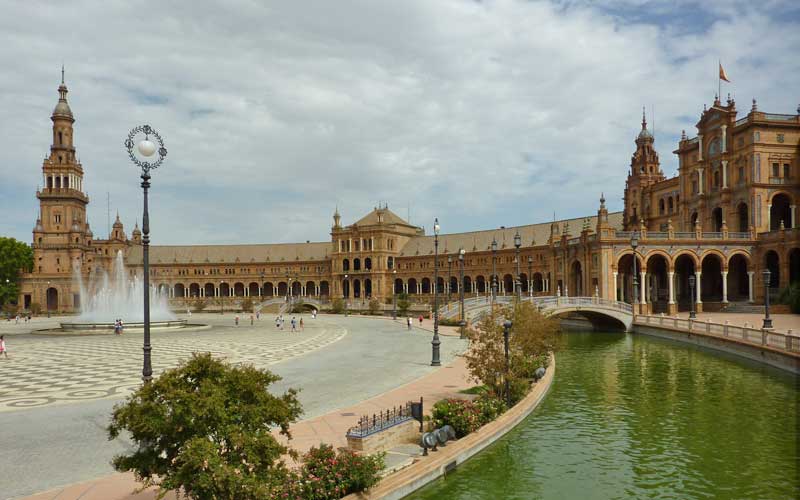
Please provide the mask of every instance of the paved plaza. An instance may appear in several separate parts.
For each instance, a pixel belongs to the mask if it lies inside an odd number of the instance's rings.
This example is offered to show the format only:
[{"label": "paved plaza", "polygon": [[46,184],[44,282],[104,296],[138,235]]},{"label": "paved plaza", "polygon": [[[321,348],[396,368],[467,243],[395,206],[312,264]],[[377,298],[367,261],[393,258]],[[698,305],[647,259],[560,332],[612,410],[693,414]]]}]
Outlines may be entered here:
[{"label": "paved plaza", "polygon": [[[0,361],[0,428],[4,437],[0,455],[0,498],[16,498],[60,486],[112,474],[110,458],[132,446],[125,440],[108,441],[105,431],[113,405],[140,383],[142,351],[142,332],[128,332],[123,335],[59,336],[25,333],[33,329],[46,329],[58,323],[55,318],[37,320],[30,324],[0,323],[0,333],[5,334],[11,358]],[[380,318],[330,316],[320,315],[315,321],[304,315],[305,332],[277,331],[272,317],[265,316],[251,328],[248,316],[241,316],[240,327],[233,326],[233,315],[193,315],[192,322],[210,324],[208,329],[158,332],[153,333],[153,365],[156,374],[186,358],[194,351],[208,351],[234,362],[247,362],[259,367],[266,367],[285,378],[273,386],[276,392],[292,387],[301,388],[299,396],[304,408],[303,419],[313,418],[360,402],[409,383],[430,372],[430,332],[419,328],[408,331],[403,322]],[[466,343],[454,336],[443,336],[442,359],[446,364],[465,348]]]}]

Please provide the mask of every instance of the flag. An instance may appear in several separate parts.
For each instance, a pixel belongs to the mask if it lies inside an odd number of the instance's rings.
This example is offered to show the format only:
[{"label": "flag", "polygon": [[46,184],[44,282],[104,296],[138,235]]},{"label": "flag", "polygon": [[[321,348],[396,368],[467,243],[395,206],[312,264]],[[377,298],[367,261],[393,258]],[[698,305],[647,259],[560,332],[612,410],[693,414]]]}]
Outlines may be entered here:
[{"label": "flag", "polygon": [[719,64],[719,79],[727,82],[730,83],[730,81],[727,76],[723,68],[720,62]]}]

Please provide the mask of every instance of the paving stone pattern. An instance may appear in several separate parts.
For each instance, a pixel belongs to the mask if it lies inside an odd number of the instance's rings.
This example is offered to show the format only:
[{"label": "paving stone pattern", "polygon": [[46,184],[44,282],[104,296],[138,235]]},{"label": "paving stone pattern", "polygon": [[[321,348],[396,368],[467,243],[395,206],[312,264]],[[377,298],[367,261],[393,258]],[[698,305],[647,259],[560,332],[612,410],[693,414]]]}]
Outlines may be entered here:
[{"label": "paving stone pattern", "polygon": [[[129,332],[122,335],[60,336],[43,336],[31,335],[8,337],[10,359],[0,359],[0,412],[65,403],[73,401],[123,397],[141,384],[142,357],[142,333]],[[235,363],[250,363],[257,367],[262,367],[316,350],[337,341],[346,335],[345,328],[308,326],[300,332],[279,331],[262,319],[262,325],[255,327],[215,327],[209,330],[152,332],[151,337],[154,375],[177,365],[197,351],[211,353]]]}]

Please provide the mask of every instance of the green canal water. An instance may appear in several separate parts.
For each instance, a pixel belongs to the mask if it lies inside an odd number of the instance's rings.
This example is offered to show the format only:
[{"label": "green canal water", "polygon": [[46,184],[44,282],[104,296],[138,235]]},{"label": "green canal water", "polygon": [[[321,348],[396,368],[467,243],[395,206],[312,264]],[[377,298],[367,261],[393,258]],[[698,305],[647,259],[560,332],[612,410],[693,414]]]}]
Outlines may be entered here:
[{"label": "green canal water", "polygon": [[556,377],[548,394],[535,412],[506,436],[440,480],[406,498],[418,500],[549,499],[800,499],[800,446],[798,380],[790,374],[738,358],[645,336],[614,333],[567,333],[557,357]]}]

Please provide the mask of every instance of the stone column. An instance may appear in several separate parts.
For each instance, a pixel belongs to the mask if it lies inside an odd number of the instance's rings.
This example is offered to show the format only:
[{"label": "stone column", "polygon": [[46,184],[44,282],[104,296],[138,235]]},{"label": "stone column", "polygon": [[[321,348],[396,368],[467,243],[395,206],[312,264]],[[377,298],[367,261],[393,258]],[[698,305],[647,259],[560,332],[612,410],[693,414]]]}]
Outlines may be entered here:
[{"label": "stone column", "polygon": [[727,292],[727,279],[728,271],[722,271],[722,303],[728,303]]},{"label": "stone column", "polygon": [[674,271],[669,271],[668,274],[668,279],[669,295],[668,304],[673,305],[671,304],[675,304],[674,285]]},{"label": "stone column", "polygon": [[753,303],[754,301],[754,274],[756,274],[752,271],[747,271],[748,277],[748,291],[749,295],[748,302]]},{"label": "stone column", "polygon": [[698,305],[702,304],[701,295],[701,276],[702,272],[700,271],[696,271],[695,276],[696,274],[696,302]]},{"label": "stone column", "polygon": [[795,227],[795,221],[796,205],[790,205],[790,227],[793,228]]},{"label": "stone column", "polygon": [[767,206],[767,231],[771,231],[771,203],[768,203]]},{"label": "stone column", "polygon": [[698,169],[698,194],[703,194],[703,183],[704,185],[703,178],[703,172],[704,168],[700,167]]},{"label": "stone column", "polygon": [[702,133],[697,135],[698,139],[699,148],[698,155],[698,160],[702,161],[703,159],[703,137]]},{"label": "stone column", "polygon": [[618,289],[618,273],[619,272],[615,271],[611,274],[613,274],[613,285],[614,295],[613,300],[619,300]]},{"label": "stone column", "polygon": [[723,153],[727,152],[727,135],[726,133],[727,125],[722,125],[720,126],[721,130],[721,134],[722,150]]},{"label": "stone column", "polygon": [[722,187],[723,189],[728,187],[727,180],[727,170],[728,160],[723,160],[721,161],[722,167]]},{"label": "stone column", "polygon": [[645,294],[647,289],[646,284],[646,275],[647,275],[646,271],[640,271],[640,275],[641,279],[640,284],[640,304],[644,306],[647,302]]}]

